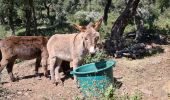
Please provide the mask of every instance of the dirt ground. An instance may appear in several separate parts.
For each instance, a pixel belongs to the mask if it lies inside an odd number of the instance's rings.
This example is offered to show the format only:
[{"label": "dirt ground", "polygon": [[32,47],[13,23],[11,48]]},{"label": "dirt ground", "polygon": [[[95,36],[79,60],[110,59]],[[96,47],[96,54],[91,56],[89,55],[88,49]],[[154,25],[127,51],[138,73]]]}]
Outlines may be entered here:
[{"label": "dirt ground", "polygon": [[[136,92],[136,91],[141,93],[143,100],[168,100],[168,94],[170,94],[170,46],[166,45],[162,45],[162,48],[163,46],[165,52],[160,54],[157,54],[153,56],[144,58],[144,59],[131,60],[124,58],[119,59],[115,59],[117,63],[115,68],[113,68],[113,77],[117,79],[118,82],[122,84],[119,89],[116,90],[116,93],[122,95],[128,93],[128,94],[132,94]],[[4,82],[4,84],[0,86],[7,89],[11,92],[10,93],[0,97],[0,100],[53,100],[74,100],[77,98],[82,98],[82,96],[79,92],[74,84],[72,79],[70,78],[66,79],[64,82],[64,86],[56,86],[51,83],[50,80],[44,77],[41,77],[41,79],[36,79],[38,78],[33,77],[34,71],[34,64],[35,60],[31,60],[29,61],[25,61],[14,66],[14,75],[18,77],[20,81],[11,83],[9,81],[9,76],[8,76],[5,68],[2,73],[2,80],[0,81]],[[43,72],[41,67],[40,72]]]}]

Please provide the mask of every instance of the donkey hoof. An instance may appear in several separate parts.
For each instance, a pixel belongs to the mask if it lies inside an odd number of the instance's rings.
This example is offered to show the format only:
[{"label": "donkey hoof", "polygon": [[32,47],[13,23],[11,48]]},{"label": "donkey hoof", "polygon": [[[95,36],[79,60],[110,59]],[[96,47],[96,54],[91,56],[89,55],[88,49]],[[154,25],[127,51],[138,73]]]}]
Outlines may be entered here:
[{"label": "donkey hoof", "polygon": [[35,73],[34,75],[35,77],[39,77],[41,76],[37,73]]},{"label": "donkey hoof", "polygon": [[78,84],[74,84],[74,87],[78,89],[80,89],[80,86]]},{"label": "donkey hoof", "polygon": [[57,85],[55,86],[59,85],[60,86],[64,86],[64,84],[61,80],[54,83]]},{"label": "donkey hoof", "polygon": [[78,88],[79,90],[80,86],[77,81],[74,81],[74,86]]},{"label": "donkey hoof", "polygon": [[47,79],[49,77],[48,74],[49,73],[44,73],[44,75]]},{"label": "donkey hoof", "polygon": [[75,83],[76,86],[79,90],[80,86],[78,83]]},{"label": "donkey hoof", "polygon": [[76,84],[77,88],[80,88],[80,85],[78,84]]},{"label": "donkey hoof", "polygon": [[15,78],[11,78],[11,82],[15,82],[17,79]]},{"label": "donkey hoof", "polygon": [[80,88],[79,84],[77,80],[74,80],[74,83],[77,88]]}]

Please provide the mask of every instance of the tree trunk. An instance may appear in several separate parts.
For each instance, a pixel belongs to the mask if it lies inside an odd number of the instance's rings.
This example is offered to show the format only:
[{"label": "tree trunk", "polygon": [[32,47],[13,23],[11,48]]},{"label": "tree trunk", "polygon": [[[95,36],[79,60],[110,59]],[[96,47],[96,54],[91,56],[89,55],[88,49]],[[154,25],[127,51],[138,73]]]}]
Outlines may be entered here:
[{"label": "tree trunk", "polygon": [[0,15],[0,21],[3,26],[5,23],[5,19],[3,15]]},{"label": "tree trunk", "polygon": [[24,1],[25,11],[26,25],[26,31],[25,35],[28,36],[32,35],[31,34],[31,16],[32,12],[31,11],[30,4],[29,0],[24,0],[25,2]]},{"label": "tree trunk", "polygon": [[53,25],[53,21],[50,17],[50,8],[51,2],[48,6],[47,4],[47,0],[44,0],[44,5],[47,11],[47,18],[49,19],[50,23],[50,25]]},{"label": "tree trunk", "polygon": [[136,35],[135,39],[138,43],[140,41],[142,36],[143,36],[144,26],[144,22],[138,9],[137,12],[134,18],[136,29]]},{"label": "tree trunk", "polygon": [[47,7],[47,0],[44,0],[44,5],[47,11],[47,16],[49,19],[50,15],[50,9],[48,5]]},{"label": "tree trunk", "polygon": [[111,43],[113,43],[114,47],[115,50],[119,50],[121,46],[121,42],[123,33],[125,28],[128,24],[128,21],[132,19],[136,12],[137,7],[139,2],[141,1],[139,0],[129,0],[127,5],[124,11],[123,12],[118,18],[115,22],[111,30],[110,44]]},{"label": "tree trunk", "polygon": [[33,21],[34,27],[33,25],[34,31],[34,35],[38,34],[37,33],[37,21],[35,11],[33,0],[30,0],[30,6],[32,11]]},{"label": "tree trunk", "polygon": [[[37,22],[36,18],[34,5],[33,0],[25,0],[24,4],[25,3],[24,7],[25,5],[25,13],[26,17],[25,15],[26,19],[26,34],[24,34],[28,36],[32,35],[36,35],[37,33]],[[31,34],[31,28],[33,25],[34,32],[34,34]],[[32,26],[31,24],[32,22],[33,24]]]},{"label": "tree trunk", "polygon": [[13,16],[14,2],[13,0],[8,1],[10,2],[9,11],[8,20],[9,18],[9,25],[12,31],[12,35],[15,35],[15,31],[14,27]]},{"label": "tree trunk", "polygon": [[107,25],[108,14],[110,6],[111,6],[112,0],[107,0],[107,3],[104,10],[104,15],[103,20],[104,18],[104,23]]}]

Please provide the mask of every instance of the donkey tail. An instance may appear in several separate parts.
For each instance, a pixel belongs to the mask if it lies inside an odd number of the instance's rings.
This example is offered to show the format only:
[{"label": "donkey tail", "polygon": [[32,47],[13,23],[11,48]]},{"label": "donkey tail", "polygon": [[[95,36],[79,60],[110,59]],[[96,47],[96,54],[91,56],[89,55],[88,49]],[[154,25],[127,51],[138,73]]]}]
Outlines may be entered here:
[{"label": "donkey tail", "polygon": [[[1,50],[2,46],[2,40],[0,38],[0,62],[2,59],[2,54]],[[1,63],[0,65],[1,67]]]},{"label": "donkey tail", "polygon": [[[1,66],[2,54],[1,50],[2,46],[2,40],[0,38],[0,70],[1,70]],[[1,71],[0,72],[0,84],[1,82]]]}]

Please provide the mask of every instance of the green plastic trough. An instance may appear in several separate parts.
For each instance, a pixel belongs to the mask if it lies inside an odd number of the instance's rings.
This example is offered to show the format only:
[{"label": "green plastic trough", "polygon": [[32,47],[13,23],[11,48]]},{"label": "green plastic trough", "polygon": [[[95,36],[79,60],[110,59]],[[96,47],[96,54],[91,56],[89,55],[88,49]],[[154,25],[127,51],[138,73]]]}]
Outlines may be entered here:
[{"label": "green plastic trough", "polygon": [[79,84],[81,91],[85,97],[98,97],[102,95],[103,95],[103,94],[107,88],[109,86],[113,84],[113,71],[112,69],[115,65],[115,61],[111,60],[107,60],[109,61],[104,61],[93,63],[83,65],[79,67],[70,73],[75,75],[77,76],[77,80]]}]

